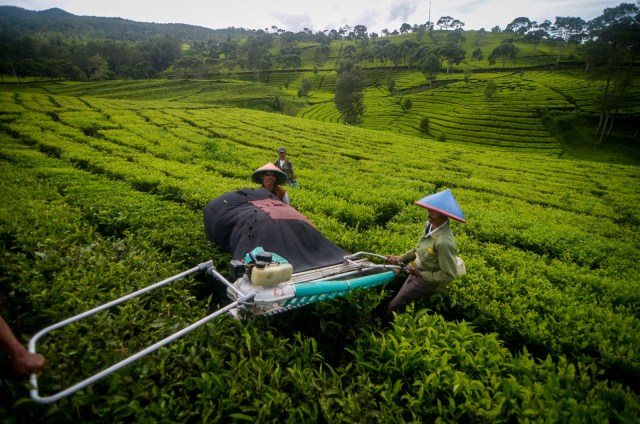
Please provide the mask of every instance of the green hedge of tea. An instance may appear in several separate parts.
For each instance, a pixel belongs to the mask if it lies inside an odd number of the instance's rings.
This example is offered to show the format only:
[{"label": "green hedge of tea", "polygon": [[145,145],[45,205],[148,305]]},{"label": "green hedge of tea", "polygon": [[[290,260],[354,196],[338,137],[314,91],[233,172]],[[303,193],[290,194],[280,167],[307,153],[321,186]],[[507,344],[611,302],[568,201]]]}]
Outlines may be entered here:
[{"label": "green hedge of tea", "polygon": [[[55,94],[59,83],[1,92],[4,113],[0,113],[0,174],[3,184],[0,206],[2,312],[23,342],[42,327],[183,271],[211,258],[224,274],[230,256],[205,240],[201,212],[208,201],[226,191],[253,186],[251,171],[276,157],[277,147],[286,146],[302,187],[290,190],[293,206],[307,216],[325,236],[346,250],[396,254],[413,247],[427,216],[413,201],[444,188],[452,189],[469,222],[453,225],[460,255],[465,259],[468,272],[384,328],[371,312],[402,281],[270,318],[241,323],[225,316],[58,403],[42,407],[28,400],[27,380],[4,373],[0,414],[7,422],[202,421],[318,422],[477,421],[596,421],[635,422],[640,416],[639,389],[638,250],[640,246],[637,167],[556,159],[547,155],[437,142],[396,133],[349,127],[253,111],[173,100],[140,100],[107,98],[108,84],[75,85],[75,96]],[[198,320],[227,301],[223,289],[209,278],[197,275],[52,334],[38,345],[50,363],[39,379],[41,394],[51,394]],[[514,116],[514,127],[528,123],[527,116]],[[2,356],[0,364],[8,372],[8,359]]]}]

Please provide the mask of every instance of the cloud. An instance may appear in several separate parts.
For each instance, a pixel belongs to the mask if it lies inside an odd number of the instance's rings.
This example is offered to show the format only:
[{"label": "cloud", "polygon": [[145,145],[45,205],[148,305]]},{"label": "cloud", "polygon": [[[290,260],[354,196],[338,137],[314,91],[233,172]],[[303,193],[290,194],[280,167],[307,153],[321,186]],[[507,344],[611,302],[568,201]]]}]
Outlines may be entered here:
[{"label": "cloud", "polygon": [[408,21],[411,16],[415,13],[419,6],[421,2],[420,0],[400,0],[392,3],[389,10],[388,21],[392,22],[399,21],[410,23]]},{"label": "cloud", "polygon": [[[503,28],[514,19],[522,16],[541,22],[546,19],[554,21],[557,16],[576,16],[588,20],[600,15],[605,8],[615,7],[624,0],[538,0],[534,1],[512,0],[352,0],[348,1],[340,0],[319,1],[305,0],[253,0],[233,1],[222,4],[209,0],[183,0],[179,3],[155,2],[152,7],[149,0],[4,0],[2,4],[19,6],[31,10],[42,10],[52,7],[57,7],[77,15],[120,17],[136,21],[165,23],[176,22],[191,24],[217,29],[233,26],[257,30],[277,26],[281,29],[296,32],[308,28],[314,32],[341,28],[345,26],[366,25],[368,32],[379,32],[383,29],[396,30],[404,23],[412,25],[425,23],[430,19],[433,23],[443,16],[450,16],[465,23],[464,30],[489,29],[496,25]],[[634,0],[625,0],[630,3]]]}]

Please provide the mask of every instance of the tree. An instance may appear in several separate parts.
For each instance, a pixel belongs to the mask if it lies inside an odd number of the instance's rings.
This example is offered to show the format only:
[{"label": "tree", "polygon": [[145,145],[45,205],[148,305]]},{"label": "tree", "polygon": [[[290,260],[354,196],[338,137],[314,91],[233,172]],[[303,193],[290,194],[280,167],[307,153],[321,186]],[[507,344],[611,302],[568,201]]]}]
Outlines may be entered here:
[{"label": "tree", "polygon": [[462,44],[466,39],[463,32],[461,31],[454,31],[447,34],[446,41],[458,44]]},{"label": "tree", "polygon": [[401,106],[402,108],[405,112],[411,109],[413,103],[410,97],[405,97],[402,99]]},{"label": "tree", "polygon": [[586,28],[586,23],[582,18],[576,17],[556,17],[555,22],[551,28],[551,32],[558,47],[558,53],[555,67],[558,66],[565,46],[569,43],[581,43],[586,36],[585,30]]},{"label": "tree", "polygon": [[420,44],[413,40],[404,40],[399,44],[400,55],[405,66],[407,62],[411,62],[413,57],[416,50],[420,48]]},{"label": "tree", "polygon": [[401,63],[402,59],[402,53],[400,48],[398,44],[392,44],[390,43],[383,47],[381,51],[382,56],[384,60],[388,60],[392,62],[395,68]]},{"label": "tree", "polygon": [[526,33],[524,37],[524,41],[528,43],[535,44],[536,44],[548,38],[549,36],[548,32],[545,30],[541,28],[537,28]]},{"label": "tree", "polygon": [[483,58],[483,54],[481,49],[479,48],[478,48],[472,52],[472,60],[477,61],[481,61]]},{"label": "tree", "polygon": [[531,21],[526,17],[519,17],[510,22],[505,29],[506,32],[513,32],[519,38],[526,34],[533,26]]},{"label": "tree", "polygon": [[364,25],[356,25],[353,30],[353,33],[355,40],[364,40],[368,39],[368,35],[367,31],[368,31],[367,27]]},{"label": "tree", "polygon": [[494,81],[490,80],[485,87],[484,93],[485,97],[488,101],[492,101],[494,95],[497,90],[497,86]]},{"label": "tree", "polygon": [[233,69],[237,66],[237,63],[233,60],[229,59],[231,60],[225,60],[223,65],[226,70],[227,68],[227,73],[230,74]]},{"label": "tree", "polygon": [[451,23],[451,28],[452,28],[457,31],[462,31],[462,27],[466,26],[465,25],[465,23],[457,19],[453,19],[455,20]]},{"label": "tree", "polygon": [[440,17],[436,23],[437,26],[441,29],[448,30],[452,25],[455,19],[449,16],[442,16],[444,17]]},{"label": "tree", "polygon": [[297,93],[299,97],[303,97],[308,95],[308,94],[312,88],[313,84],[312,80],[308,78],[303,78],[301,82],[301,86]]},{"label": "tree", "polygon": [[314,52],[313,61],[316,66],[321,67],[322,67],[327,58],[327,57],[329,53],[329,46],[323,45],[324,46],[319,46],[315,47]]},{"label": "tree", "polygon": [[494,64],[497,59],[502,59],[503,65],[503,69],[505,68],[507,59],[512,59],[516,57],[519,51],[519,49],[513,45],[512,39],[506,39],[502,41],[501,45],[495,48],[490,55],[488,59],[490,64]]},{"label": "tree", "polygon": [[296,70],[300,68],[302,63],[300,55],[296,54],[287,54],[278,56],[277,60],[280,65],[282,69],[292,69]]},{"label": "tree", "polygon": [[247,66],[256,72],[256,79],[260,81],[262,73],[266,73],[266,79],[268,79],[268,75],[272,65],[271,58],[268,48],[268,42],[262,37],[253,36],[248,40],[247,51]]},{"label": "tree", "polygon": [[136,79],[145,79],[152,78],[156,74],[156,70],[152,67],[151,63],[146,61],[142,61],[134,65],[132,72],[132,77]]},{"label": "tree", "polygon": [[355,46],[351,45],[347,45],[342,51],[343,56],[347,59],[354,59],[357,53]]},{"label": "tree", "polygon": [[437,51],[439,55],[447,60],[447,73],[450,73],[451,68],[454,64],[458,64],[464,59],[466,55],[466,51],[457,44],[456,43],[448,42],[444,46],[438,47]]},{"label": "tree", "polygon": [[173,65],[173,68],[176,76],[182,78],[187,79],[191,77],[199,77],[200,72],[203,64],[201,59],[197,57],[191,56],[186,56],[182,58],[175,61]]},{"label": "tree", "polygon": [[424,133],[427,134],[428,134],[429,130],[430,121],[429,117],[425,116],[426,117],[421,118],[419,125],[420,130]]},{"label": "tree", "polygon": [[464,80],[466,84],[468,84],[470,80],[471,75],[471,71],[470,69],[466,69],[464,72]]},{"label": "tree", "polygon": [[412,26],[411,25],[407,23],[403,23],[400,28],[399,30],[401,34],[404,34],[409,32],[412,30]]},{"label": "tree", "polygon": [[346,60],[339,64],[337,70],[337,76],[334,99],[337,108],[340,112],[342,121],[346,124],[351,125],[360,123],[365,109],[364,102],[364,89],[366,86],[366,81],[360,65],[353,60]]},{"label": "tree", "polygon": [[395,92],[396,91],[395,86],[395,80],[391,78],[388,78],[387,81],[387,89],[389,93],[389,94],[393,95]]},{"label": "tree", "polygon": [[600,119],[597,131],[600,143],[610,135],[618,112],[622,108],[629,104],[629,96],[627,92],[633,72],[633,66],[640,51],[640,10],[638,6],[627,3],[623,3],[616,7],[605,9],[602,15],[589,22],[590,39],[586,44],[586,54],[590,63],[603,66],[607,76],[603,93],[599,94],[593,102],[600,113]]},{"label": "tree", "polygon": [[234,57],[237,55],[239,48],[237,41],[226,41],[219,44],[216,48],[219,54],[223,55],[227,58]]},{"label": "tree", "polygon": [[412,63],[415,63],[418,68],[425,76],[430,85],[436,80],[440,67],[440,58],[437,49],[434,49],[429,46],[422,46],[415,51],[412,59]]},{"label": "tree", "polygon": [[141,51],[145,52],[144,55],[146,61],[150,62],[153,68],[158,71],[163,71],[172,65],[174,61],[181,56],[180,40],[170,37],[165,37],[158,39],[152,39],[144,43],[141,47]]}]

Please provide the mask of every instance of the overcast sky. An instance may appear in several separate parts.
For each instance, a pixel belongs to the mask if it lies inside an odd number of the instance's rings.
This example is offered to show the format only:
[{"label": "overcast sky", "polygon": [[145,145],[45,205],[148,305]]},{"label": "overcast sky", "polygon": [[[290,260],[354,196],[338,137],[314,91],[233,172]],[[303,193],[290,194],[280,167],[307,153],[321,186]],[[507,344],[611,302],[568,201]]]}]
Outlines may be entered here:
[{"label": "overcast sky", "polygon": [[313,32],[340,28],[346,26],[365,25],[370,33],[399,29],[402,23],[422,24],[428,21],[436,22],[441,16],[449,16],[465,23],[464,30],[490,29],[497,25],[502,29],[516,18],[521,16],[540,22],[547,19],[553,22],[557,16],[580,17],[586,21],[601,15],[605,8],[614,7],[624,2],[635,4],[635,0],[467,0],[223,0],[182,0],[178,1],[148,0],[0,0],[0,5],[14,5],[30,10],[43,10],[56,7],[77,15],[115,17],[144,22],[192,24],[214,29],[233,27],[242,27],[246,29],[270,29],[274,26],[280,29],[296,32],[308,27]]}]

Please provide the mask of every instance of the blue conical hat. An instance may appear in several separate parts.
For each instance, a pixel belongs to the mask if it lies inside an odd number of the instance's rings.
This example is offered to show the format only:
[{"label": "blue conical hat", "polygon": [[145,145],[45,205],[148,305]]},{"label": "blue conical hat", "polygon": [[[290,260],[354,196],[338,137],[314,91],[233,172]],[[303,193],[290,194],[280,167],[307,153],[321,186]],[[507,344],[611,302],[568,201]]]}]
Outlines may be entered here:
[{"label": "blue conical hat", "polygon": [[460,222],[466,223],[463,212],[457,203],[450,189],[446,189],[446,190],[427,196],[413,203],[414,204],[425,208],[433,210]]}]

